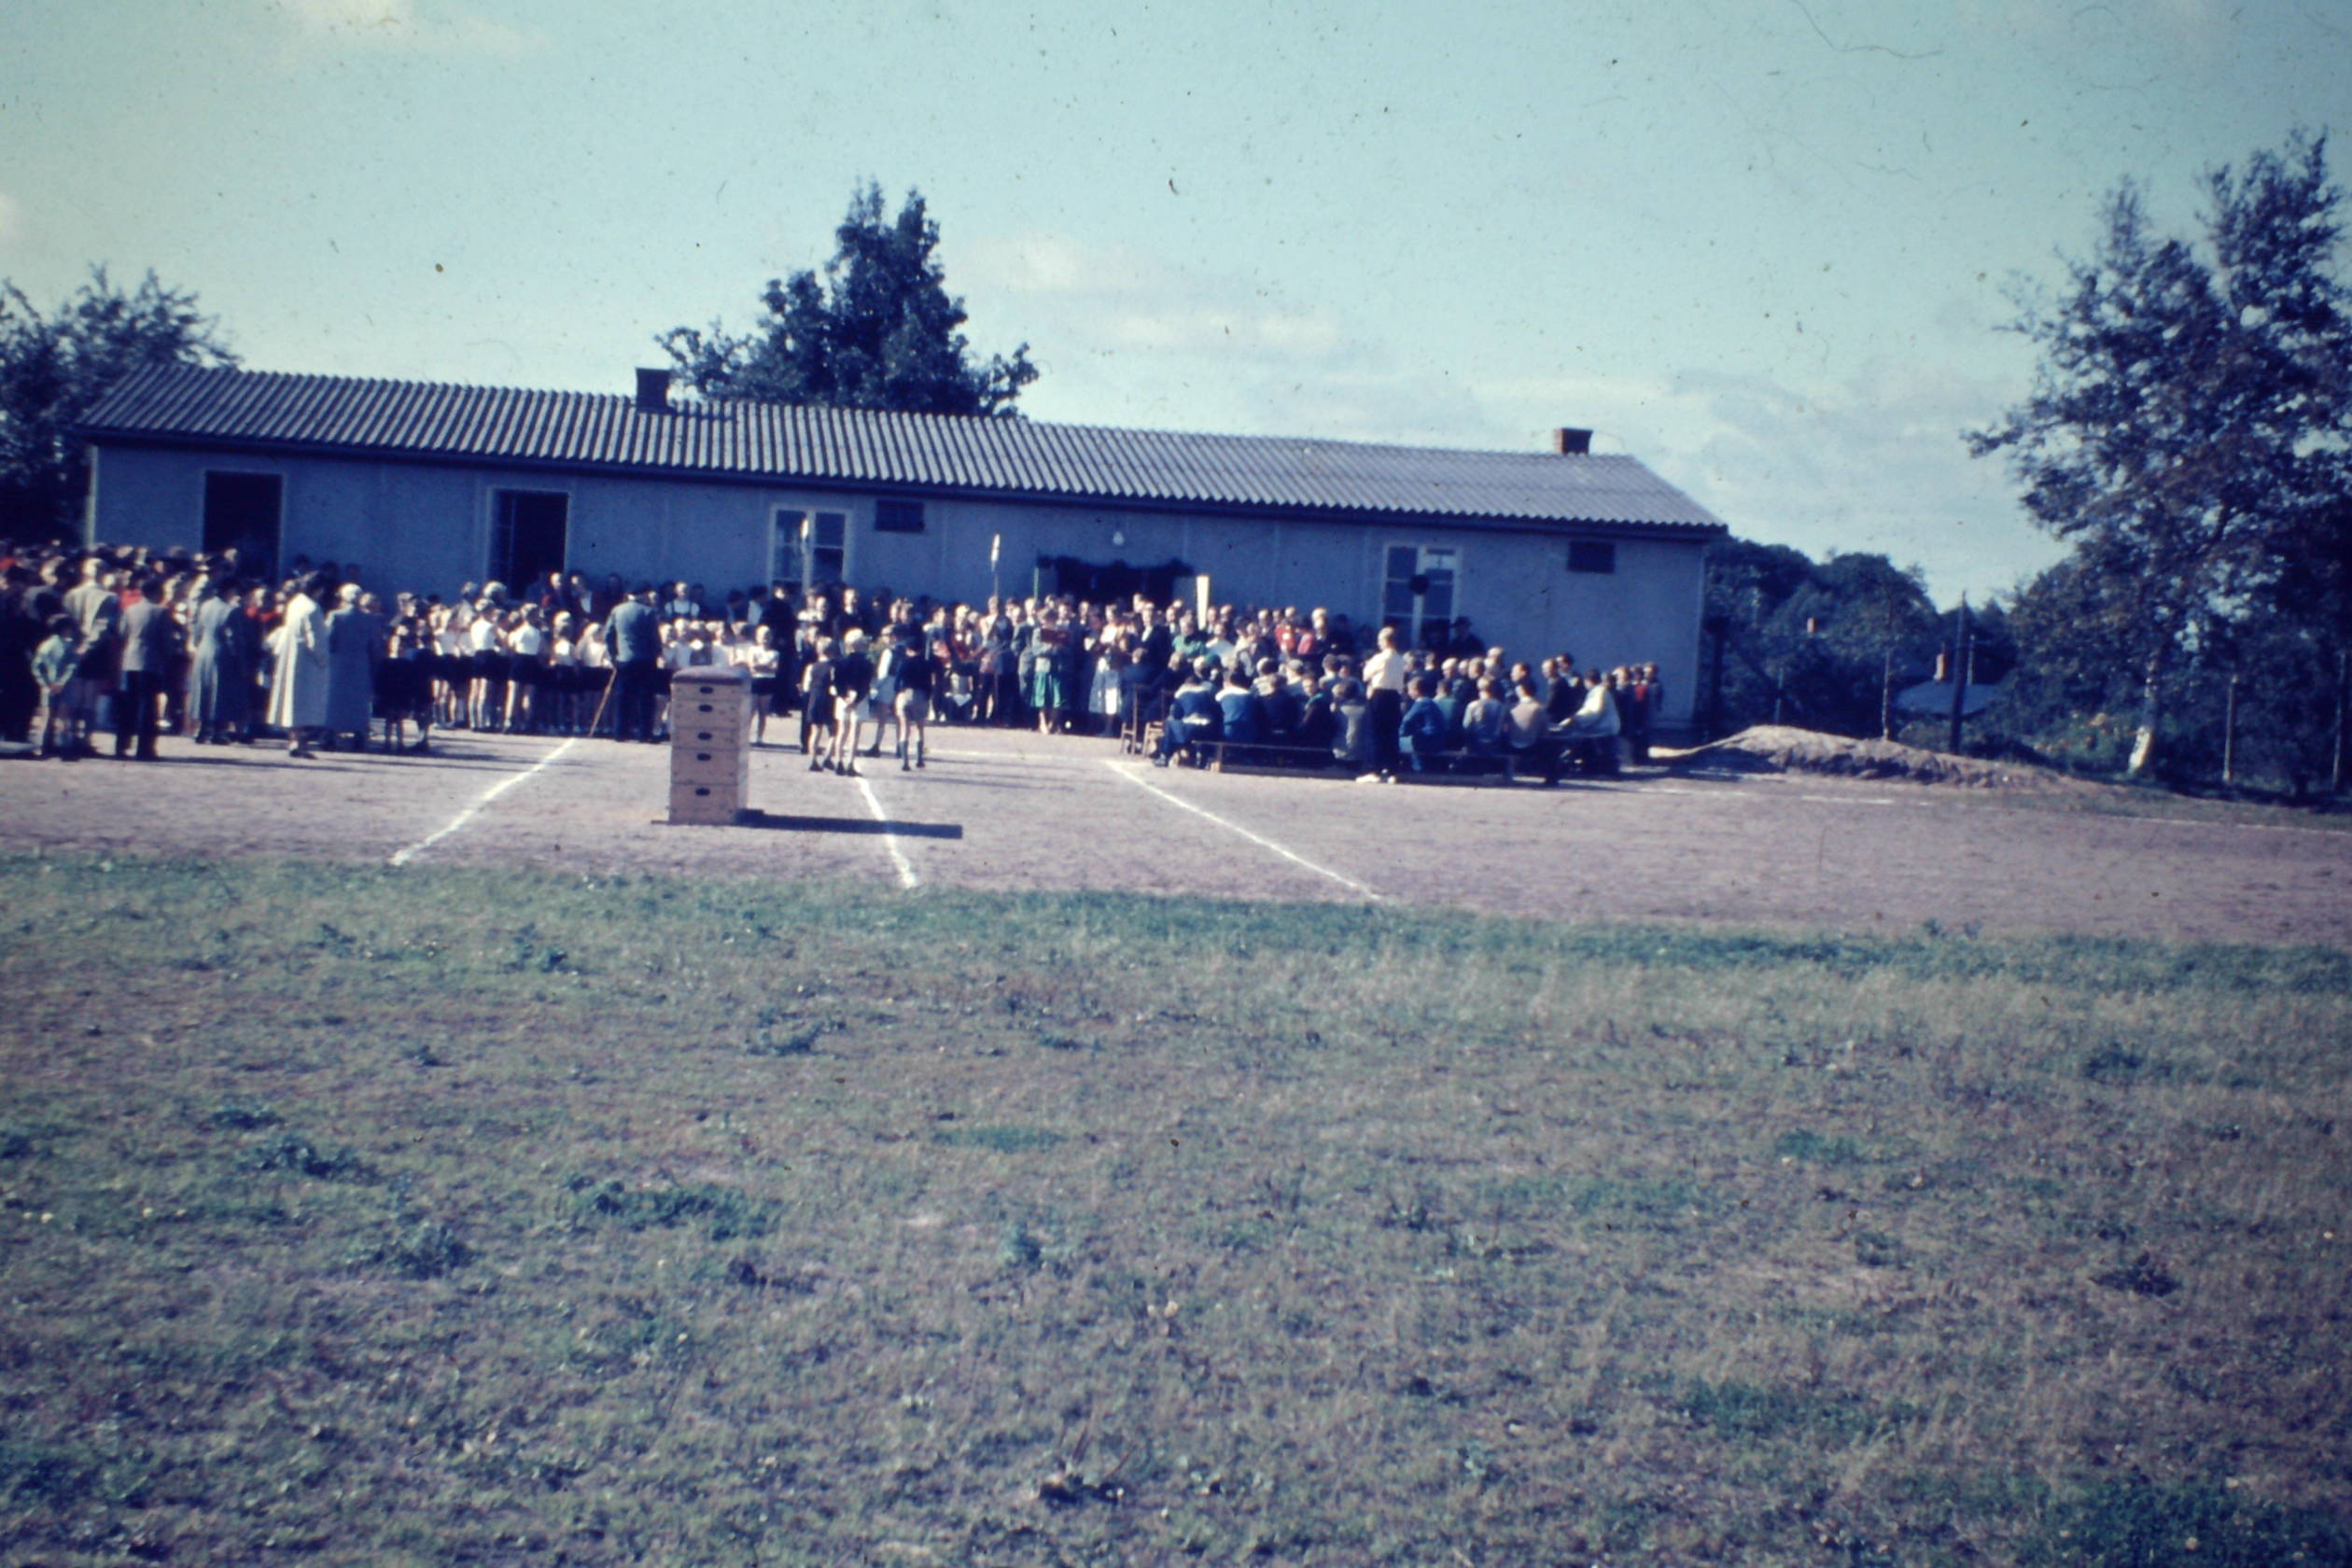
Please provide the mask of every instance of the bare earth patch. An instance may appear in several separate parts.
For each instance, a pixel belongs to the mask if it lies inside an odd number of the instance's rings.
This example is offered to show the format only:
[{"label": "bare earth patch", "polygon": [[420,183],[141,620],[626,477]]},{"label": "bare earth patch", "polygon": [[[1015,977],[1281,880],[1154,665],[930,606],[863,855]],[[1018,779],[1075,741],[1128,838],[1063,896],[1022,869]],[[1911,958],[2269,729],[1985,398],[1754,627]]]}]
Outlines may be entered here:
[{"label": "bare earth patch", "polygon": [[2352,945],[2352,834],[2283,809],[2233,807],[2194,820],[2197,805],[2101,786],[1959,788],[1808,772],[1645,769],[1559,787],[1378,788],[1336,777],[1156,769],[1099,739],[939,728],[924,771],[870,760],[863,780],[812,773],[798,752],[770,746],[755,752],[749,793],[760,818],[742,827],[670,827],[664,822],[667,757],[663,748],[458,734],[438,739],[434,758],[338,754],[301,763],[273,751],[164,743],[161,764],[0,763],[0,850],[545,868],[575,872],[1000,891],[1061,890],[1364,903],[1548,918],[1662,920],[1888,932],[1934,924],[1951,931]]},{"label": "bare earth patch", "polygon": [[1836,777],[2086,795],[2103,791],[2106,787],[2030,764],[1991,762],[1942,753],[1885,740],[1857,739],[1786,726],[1754,726],[1724,740],[1687,749],[1659,749],[1654,758],[1672,769],[1717,768],[1742,772],[1799,773]]}]

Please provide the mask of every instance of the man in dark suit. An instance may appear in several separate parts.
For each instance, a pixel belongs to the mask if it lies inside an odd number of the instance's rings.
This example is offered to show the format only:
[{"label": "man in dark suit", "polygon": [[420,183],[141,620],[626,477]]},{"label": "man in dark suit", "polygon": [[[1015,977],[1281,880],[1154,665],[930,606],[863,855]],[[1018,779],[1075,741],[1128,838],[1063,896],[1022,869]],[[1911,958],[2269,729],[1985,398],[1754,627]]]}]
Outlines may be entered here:
[{"label": "man in dark suit", "polygon": [[650,583],[638,582],[626,600],[613,609],[606,624],[607,647],[613,665],[614,735],[618,741],[651,740],[651,712],[655,670],[662,651],[658,618],[653,605],[654,590]]},{"label": "man in dark suit", "polygon": [[133,754],[141,761],[157,761],[159,707],[182,648],[182,629],[163,599],[164,584],[160,577],[149,577],[140,584],[140,598],[122,612],[118,716],[115,754],[119,759]]}]

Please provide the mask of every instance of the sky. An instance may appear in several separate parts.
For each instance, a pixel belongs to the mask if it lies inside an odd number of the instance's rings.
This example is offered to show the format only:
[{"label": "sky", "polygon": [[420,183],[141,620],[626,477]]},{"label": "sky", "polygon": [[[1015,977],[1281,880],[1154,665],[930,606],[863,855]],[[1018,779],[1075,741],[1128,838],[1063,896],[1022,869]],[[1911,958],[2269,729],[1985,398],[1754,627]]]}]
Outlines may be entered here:
[{"label": "sky", "polygon": [[920,190],[943,233],[940,255],[982,356],[1027,343],[1043,373],[1020,405],[1034,419],[1533,452],[1561,425],[1594,428],[1596,451],[1631,453],[1750,539],[1921,567],[1939,600],[2007,590],[2062,553],[2021,513],[2010,476],[1961,443],[2026,392],[2035,362],[2011,298],[2089,249],[2104,194],[2135,178],[2161,227],[2194,230],[2203,173],[2307,132],[2352,129],[2352,0],[2046,4],[2039,0],[1645,0],[1640,4],[922,3],[623,5],[595,0],[9,0],[0,10],[0,275],[47,307],[100,265],[193,292],[249,368],[625,393],[666,327],[754,324],[766,279],[822,263],[854,189]]}]

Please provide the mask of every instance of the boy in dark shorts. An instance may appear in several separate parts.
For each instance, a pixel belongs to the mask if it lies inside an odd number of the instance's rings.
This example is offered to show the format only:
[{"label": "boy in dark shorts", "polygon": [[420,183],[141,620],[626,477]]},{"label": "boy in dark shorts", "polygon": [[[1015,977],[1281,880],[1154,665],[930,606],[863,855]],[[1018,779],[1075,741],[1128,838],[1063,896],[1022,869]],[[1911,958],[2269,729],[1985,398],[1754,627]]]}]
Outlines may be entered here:
[{"label": "boy in dark shorts", "polygon": [[823,771],[833,735],[833,694],[834,665],[839,646],[831,636],[819,636],[814,643],[812,655],[804,667],[802,680],[803,707],[800,729],[801,749],[809,757],[808,771]]},{"label": "boy in dark shorts", "polygon": [[875,673],[874,661],[867,651],[868,635],[854,627],[843,637],[841,654],[832,664],[832,685],[833,701],[833,771],[847,776],[857,776],[856,760],[861,729],[874,686]]},{"label": "boy in dark shorts", "polygon": [[896,668],[898,685],[895,698],[899,733],[897,752],[903,772],[912,767],[923,768],[928,720],[932,693],[941,675],[939,662],[919,627],[911,624],[902,627],[902,647]]}]

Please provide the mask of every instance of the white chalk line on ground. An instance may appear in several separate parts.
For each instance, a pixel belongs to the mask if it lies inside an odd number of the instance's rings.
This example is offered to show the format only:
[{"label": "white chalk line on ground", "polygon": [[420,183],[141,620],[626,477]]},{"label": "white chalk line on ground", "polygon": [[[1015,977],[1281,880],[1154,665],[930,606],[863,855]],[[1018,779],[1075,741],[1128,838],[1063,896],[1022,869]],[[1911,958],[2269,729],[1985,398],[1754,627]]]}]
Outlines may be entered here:
[{"label": "white chalk line on ground", "polygon": [[421,840],[397,851],[389,858],[388,864],[394,867],[403,866],[420,853],[458,831],[502,792],[529,778],[560,758],[576,744],[576,737],[564,741],[529,768],[492,785],[441,829]]},{"label": "white chalk line on ground", "polygon": [[1304,868],[1358,892],[1369,900],[1382,901],[1384,896],[1364,883],[1319,864],[1273,841],[1167,791],[1134,771],[1133,766],[1106,757],[1099,760],[1115,775],[1149,791]]},{"label": "white chalk line on ground", "polygon": [[889,831],[889,819],[869,779],[861,772],[857,775],[857,782],[875,820],[883,826],[883,841],[895,867],[902,889],[911,889],[918,886],[918,879],[908,859],[900,847],[897,836]]}]

